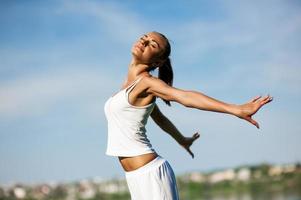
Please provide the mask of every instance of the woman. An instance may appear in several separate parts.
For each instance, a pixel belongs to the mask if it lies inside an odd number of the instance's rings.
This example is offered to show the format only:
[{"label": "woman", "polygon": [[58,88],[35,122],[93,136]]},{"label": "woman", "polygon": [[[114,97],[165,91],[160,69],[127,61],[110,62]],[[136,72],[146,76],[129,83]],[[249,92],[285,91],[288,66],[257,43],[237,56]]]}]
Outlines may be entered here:
[{"label": "woman", "polygon": [[[168,39],[162,34],[157,32],[151,32],[142,36],[133,46],[131,50],[132,54],[132,58],[126,79],[120,91],[108,99],[105,105],[105,112],[108,122],[108,141],[106,154],[112,156],[118,156],[120,162],[125,172],[127,182],[132,200],[158,200],[165,199],[172,200],[179,199],[176,181],[174,173],[170,165],[166,160],[156,153],[146,135],[146,131],[145,126],[149,116],[165,131],[173,137],[193,157],[190,147],[199,136],[197,132],[190,137],[183,136],[169,120],[161,113],[155,102],[157,97],[161,98],[166,104],[170,106],[170,101],[175,101],[187,107],[216,112],[231,114],[247,121],[259,128],[258,124],[252,117],[261,107],[272,100],[271,96],[262,97],[258,96],[246,103],[241,105],[228,104],[209,97],[199,92],[183,90],[172,87],[173,77],[173,73],[169,57],[171,49]],[[158,68],[158,78],[153,76],[148,72]]]}]

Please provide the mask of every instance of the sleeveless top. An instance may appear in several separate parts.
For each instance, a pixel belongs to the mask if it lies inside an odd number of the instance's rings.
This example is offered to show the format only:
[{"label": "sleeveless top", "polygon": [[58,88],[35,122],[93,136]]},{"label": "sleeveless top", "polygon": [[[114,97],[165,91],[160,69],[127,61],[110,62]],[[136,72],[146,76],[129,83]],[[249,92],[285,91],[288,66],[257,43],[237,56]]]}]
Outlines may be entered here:
[{"label": "sleeveless top", "polygon": [[104,105],[104,109],[108,124],[108,131],[107,144],[106,155],[113,156],[120,156],[127,157],[136,156],[149,153],[155,152],[148,138],[147,138],[145,125],[146,125],[148,118],[152,111],[155,105],[155,102],[149,104],[145,106],[134,106],[129,103],[129,94],[136,85],[141,79],[143,77],[140,77],[127,87],[109,98]]}]

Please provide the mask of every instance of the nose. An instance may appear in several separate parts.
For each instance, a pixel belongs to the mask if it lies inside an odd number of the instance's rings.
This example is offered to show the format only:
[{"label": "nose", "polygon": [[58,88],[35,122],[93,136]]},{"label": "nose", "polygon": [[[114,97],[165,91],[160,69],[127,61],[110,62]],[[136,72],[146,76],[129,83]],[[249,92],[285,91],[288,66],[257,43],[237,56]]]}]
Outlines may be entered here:
[{"label": "nose", "polygon": [[144,40],[141,42],[143,46],[147,46],[149,42],[148,40]]}]

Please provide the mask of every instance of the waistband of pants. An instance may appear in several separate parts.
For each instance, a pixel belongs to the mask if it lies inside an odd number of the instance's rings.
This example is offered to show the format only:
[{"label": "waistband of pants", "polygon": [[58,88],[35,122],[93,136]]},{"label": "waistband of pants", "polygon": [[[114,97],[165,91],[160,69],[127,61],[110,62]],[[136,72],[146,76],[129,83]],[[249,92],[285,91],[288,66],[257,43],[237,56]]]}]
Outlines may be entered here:
[{"label": "waistband of pants", "polygon": [[136,176],[147,172],[153,169],[158,167],[166,161],[166,159],[165,159],[159,155],[157,157],[143,166],[131,171],[125,171],[125,176],[128,177]]}]

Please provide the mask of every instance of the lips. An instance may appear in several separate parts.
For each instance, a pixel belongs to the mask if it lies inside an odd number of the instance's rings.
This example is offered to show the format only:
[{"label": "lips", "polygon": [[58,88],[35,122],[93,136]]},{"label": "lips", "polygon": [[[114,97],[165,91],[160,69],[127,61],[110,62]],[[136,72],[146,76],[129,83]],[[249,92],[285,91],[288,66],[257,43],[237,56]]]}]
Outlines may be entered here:
[{"label": "lips", "polygon": [[135,45],[135,49],[136,47],[139,51],[143,52],[145,50],[138,45]]}]

